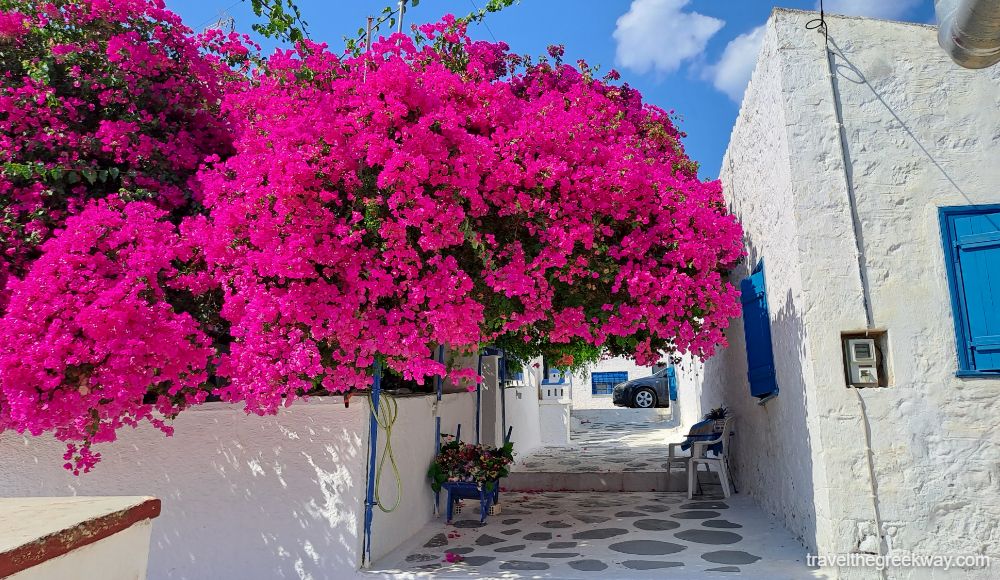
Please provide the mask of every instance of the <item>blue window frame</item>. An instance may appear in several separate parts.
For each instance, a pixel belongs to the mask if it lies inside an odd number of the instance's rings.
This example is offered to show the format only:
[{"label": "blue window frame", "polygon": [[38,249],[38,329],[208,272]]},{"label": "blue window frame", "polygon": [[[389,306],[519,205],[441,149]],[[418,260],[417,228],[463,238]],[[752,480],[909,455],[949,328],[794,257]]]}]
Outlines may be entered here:
[{"label": "blue window frame", "polygon": [[771,339],[770,323],[766,289],[764,264],[762,259],[748,278],[741,281],[741,299],[743,312],[749,383],[752,396],[762,399],[775,396],[778,392]]},{"label": "blue window frame", "polygon": [[628,380],[628,372],[595,372],[591,374],[592,384],[592,395],[610,395],[615,385],[624,382]]},{"label": "blue window frame", "polygon": [[956,335],[959,376],[995,376],[1000,373],[1000,204],[978,206],[944,207],[939,210]]}]

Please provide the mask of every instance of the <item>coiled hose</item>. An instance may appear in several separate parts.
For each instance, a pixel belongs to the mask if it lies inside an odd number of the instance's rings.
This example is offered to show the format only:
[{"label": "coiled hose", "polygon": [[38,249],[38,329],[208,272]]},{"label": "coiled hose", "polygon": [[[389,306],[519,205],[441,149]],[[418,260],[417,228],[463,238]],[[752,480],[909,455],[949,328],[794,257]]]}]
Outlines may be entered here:
[{"label": "coiled hose", "polygon": [[[392,395],[382,391],[378,413],[375,412],[375,406],[370,392],[368,399],[372,413],[378,425],[385,433],[385,443],[375,476],[375,503],[383,513],[390,513],[397,509],[401,502],[402,494],[402,484],[399,470],[394,455],[391,444],[393,426],[398,416],[398,403]],[[396,484],[397,496],[395,502],[391,508],[386,508],[380,498],[381,478],[385,462],[388,456]]]}]

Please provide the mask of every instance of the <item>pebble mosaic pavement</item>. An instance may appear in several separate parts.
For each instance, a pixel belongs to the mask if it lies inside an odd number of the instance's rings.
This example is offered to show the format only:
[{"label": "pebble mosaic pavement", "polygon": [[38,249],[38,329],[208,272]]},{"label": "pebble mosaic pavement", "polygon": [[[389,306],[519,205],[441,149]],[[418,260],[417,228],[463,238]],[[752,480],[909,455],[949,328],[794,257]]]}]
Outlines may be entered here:
[{"label": "pebble mosaic pavement", "polygon": [[591,473],[631,471],[641,472],[666,470],[667,443],[682,441],[685,433],[668,421],[649,421],[631,423],[623,420],[581,420],[574,418],[571,436],[571,446],[544,446],[536,449],[526,456],[518,458],[512,470],[524,472]]},{"label": "pebble mosaic pavement", "polygon": [[[764,514],[749,497],[739,494],[723,500],[712,478],[702,483],[705,494],[688,501],[685,492],[501,492],[501,513],[490,517],[483,524],[478,521],[478,505],[457,516],[451,525],[441,517],[433,521],[416,536],[377,563],[367,574],[395,579],[418,578],[560,579],[725,578],[737,577],[776,580],[826,577],[805,567],[805,549],[787,531]],[[620,413],[606,418],[573,419],[571,445],[563,447],[544,446],[518,459],[513,471],[573,474],[629,471],[666,472],[667,443],[683,439],[683,433],[671,420],[625,421]]]},{"label": "pebble mosaic pavement", "polygon": [[[471,514],[462,514],[450,526],[437,519],[407,545],[382,561],[378,573],[391,573],[393,578],[668,578],[757,577],[771,580],[814,577],[804,564],[804,549],[782,528],[768,519],[747,497],[687,500],[686,494],[663,492],[612,493],[512,492],[501,494],[502,514],[489,517],[483,525]],[[448,552],[462,559],[458,562],[448,562]]]}]

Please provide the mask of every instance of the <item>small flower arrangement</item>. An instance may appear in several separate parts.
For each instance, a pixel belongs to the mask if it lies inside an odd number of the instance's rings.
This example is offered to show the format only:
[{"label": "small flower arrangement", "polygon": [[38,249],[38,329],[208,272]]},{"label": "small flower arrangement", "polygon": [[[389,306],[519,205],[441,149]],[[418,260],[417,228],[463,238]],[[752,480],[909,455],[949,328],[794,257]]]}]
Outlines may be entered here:
[{"label": "small flower arrangement", "polygon": [[433,491],[440,491],[444,483],[451,482],[467,482],[474,483],[488,491],[493,491],[497,480],[509,474],[509,466],[513,461],[513,444],[509,442],[499,448],[482,445],[451,441],[443,445],[428,471]]}]

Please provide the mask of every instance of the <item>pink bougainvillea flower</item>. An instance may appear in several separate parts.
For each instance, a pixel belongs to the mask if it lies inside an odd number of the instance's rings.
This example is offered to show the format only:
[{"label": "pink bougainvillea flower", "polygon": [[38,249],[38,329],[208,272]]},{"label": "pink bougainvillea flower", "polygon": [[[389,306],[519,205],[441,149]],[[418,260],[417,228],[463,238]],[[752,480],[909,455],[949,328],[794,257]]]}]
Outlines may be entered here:
[{"label": "pink bougainvillea flower", "polygon": [[[169,419],[214,395],[259,414],[273,413],[305,396],[369,388],[374,364],[416,386],[444,378],[472,389],[482,380],[479,371],[433,357],[442,344],[459,356],[492,344],[522,362],[540,354],[559,365],[577,365],[603,353],[628,355],[647,366],[674,352],[706,357],[726,341],[722,331],[739,311],[738,294],[725,275],[743,255],[740,226],[725,208],[718,181],[701,181],[669,113],[643,102],[638,90],[596,78],[588,64],[565,65],[561,46],[534,63],[511,53],[505,44],[473,41],[453,15],[420,28],[420,42],[398,34],[377,43],[364,55],[334,55],[323,45],[307,42],[246,67],[254,48],[241,36],[213,30],[199,39],[157,0],[92,0],[47,4],[16,0],[17,12],[4,12],[0,35],[27,29],[18,51],[0,51],[0,240],[0,430],[53,434],[70,442],[66,460],[73,471],[87,471],[99,458],[89,444],[112,441],[118,429],[147,421],[170,433]],[[57,84],[24,68],[36,60],[65,72]]]}]

